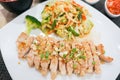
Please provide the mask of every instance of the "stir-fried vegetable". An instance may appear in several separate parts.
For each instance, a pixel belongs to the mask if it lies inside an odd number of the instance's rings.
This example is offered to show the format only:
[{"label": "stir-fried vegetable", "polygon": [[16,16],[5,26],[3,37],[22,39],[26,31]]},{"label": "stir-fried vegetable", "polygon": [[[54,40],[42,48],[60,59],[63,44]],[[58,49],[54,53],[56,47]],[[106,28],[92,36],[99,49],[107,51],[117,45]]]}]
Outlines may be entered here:
[{"label": "stir-fried vegetable", "polygon": [[27,24],[26,32],[29,34],[33,28],[34,29],[38,28],[40,29],[47,35],[53,33],[57,34],[58,36],[70,39],[74,37],[83,37],[88,34],[91,30],[93,26],[93,24],[91,20],[90,22],[90,17],[88,11],[82,6],[76,3],[72,0],[66,0],[62,1],[56,0],[52,2],[49,2],[45,7],[41,14],[42,18],[42,21],[41,22],[36,19],[36,18],[29,15],[26,16],[26,26]]},{"label": "stir-fried vegetable", "polygon": [[54,29],[57,23],[57,20],[54,20],[53,24],[52,22],[52,29]]},{"label": "stir-fried vegetable", "polygon": [[32,29],[40,28],[41,26],[41,25],[40,21],[35,18],[35,17],[28,15],[25,17],[26,25],[26,31],[28,35],[30,33]]},{"label": "stir-fried vegetable", "polygon": [[87,34],[89,33],[92,28],[94,24],[89,20],[86,20],[83,24],[83,26],[87,26],[84,28],[84,33]]},{"label": "stir-fried vegetable", "polygon": [[49,57],[49,52],[47,51],[45,55],[45,58],[48,59]]},{"label": "stir-fried vegetable", "polygon": [[[80,37],[82,36],[83,37],[88,34],[91,30],[93,26],[93,23],[89,20],[88,22],[88,18],[90,18],[90,17],[87,10],[82,6],[76,3],[72,0],[66,0],[62,1],[56,0],[52,2],[49,2],[45,7],[41,14],[42,16],[42,31],[47,34],[50,34],[54,32],[55,33],[59,36],[62,37],[66,37],[70,38],[70,31],[72,34],[71,38],[73,36],[80,36]],[[75,28],[77,27],[81,28],[82,26],[82,30],[79,30],[76,32]]]},{"label": "stir-fried vegetable", "polygon": [[70,26],[68,29],[68,31],[69,31],[75,36],[79,36],[79,33],[78,33],[73,29],[74,28]]},{"label": "stir-fried vegetable", "polygon": [[77,17],[79,21],[81,19],[82,15],[82,14],[83,13],[79,12]]}]

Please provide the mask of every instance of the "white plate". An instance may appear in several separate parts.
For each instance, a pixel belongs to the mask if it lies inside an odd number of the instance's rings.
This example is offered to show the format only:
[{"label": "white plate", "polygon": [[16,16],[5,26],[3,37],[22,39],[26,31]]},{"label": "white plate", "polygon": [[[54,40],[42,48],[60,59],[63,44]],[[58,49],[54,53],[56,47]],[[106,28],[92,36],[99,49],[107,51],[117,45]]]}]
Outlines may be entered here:
[{"label": "white plate", "polygon": [[[21,32],[25,30],[25,26],[24,19],[27,14],[37,17],[39,20],[40,18],[40,14],[44,7],[46,3],[42,3],[31,9],[27,11],[21,15],[16,18],[8,24],[3,28],[0,31],[0,46],[3,58],[6,66],[13,80],[50,80],[50,74],[49,74],[45,77],[41,75],[38,71],[33,68],[30,68],[25,60],[22,60],[18,59],[18,54],[16,48],[16,40],[18,36]],[[95,25],[94,29],[98,32],[100,32],[101,36],[101,40],[102,42],[105,46],[106,51],[106,55],[112,56],[114,59],[114,61],[113,62],[108,64],[104,64],[101,66],[102,70],[102,73],[97,75],[95,74],[86,75],[85,77],[79,77],[74,75],[70,76],[62,76],[58,75],[56,79],[57,80],[82,80],[80,79],[87,80],[115,80],[118,75],[120,71],[120,35],[120,29],[112,22],[98,11],[81,1],[80,0],[76,0],[76,2],[83,5],[88,8],[93,17],[92,18],[94,22]],[[20,62],[20,64],[17,63]]]}]

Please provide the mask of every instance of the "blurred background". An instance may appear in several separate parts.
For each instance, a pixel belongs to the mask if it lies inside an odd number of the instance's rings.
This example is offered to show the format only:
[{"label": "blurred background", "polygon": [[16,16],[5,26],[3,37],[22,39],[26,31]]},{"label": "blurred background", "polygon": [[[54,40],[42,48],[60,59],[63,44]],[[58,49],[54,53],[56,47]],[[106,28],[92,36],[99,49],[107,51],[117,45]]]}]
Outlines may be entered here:
[{"label": "blurred background", "polygon": [[[17,9],[19,5],[15,5],[16,3],[13,4],[9,4],[9,3],[3,3],[2,0],[0,0],[1,4],[0,4],[0,28],[2,28],[4,25],[11,21],[11,20],[18,16],[19,13],[21,13],[23,11],[26,10],[45,0],[27,0],[27,1],[26,0],[20,0],[21,2],[20,4],[23,2],[24,2],[24,4],[23,5],[25,6],[25,8],[21,8],[21,12],[20,12],[20,10],[15,12],[15,11],[12,11],[12,12],[8,11],[8,8],[10,8],[11,5],[14,5]],[[33,1],[31,5],[31,1]],[[29,6],[26,6],[28,4]],[[27,2],[26,4],[25,2]],[[8,5],[10,5],[8,6]],[[17,3],[18,4],[18,3]],[[25,5],[24,4],[25,4]],[[3,7],[4,6],[4,7]],[[16,6],[17,6],[17,7]],[[9,10],[10,10],[10,9]]]}]

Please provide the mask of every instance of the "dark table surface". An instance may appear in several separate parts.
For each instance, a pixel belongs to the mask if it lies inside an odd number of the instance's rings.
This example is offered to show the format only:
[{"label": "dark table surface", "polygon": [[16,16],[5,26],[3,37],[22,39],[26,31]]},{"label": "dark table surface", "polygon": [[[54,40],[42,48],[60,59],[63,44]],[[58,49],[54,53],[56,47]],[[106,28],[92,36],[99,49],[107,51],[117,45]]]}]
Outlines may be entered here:
[{"label": "dark table surface", "polygon": [[[101,12],[103,12],[101,13],[105,15],[111,20],[120,28],[120,17],[116,18],[112,18],[114,19],[108,17],[105,12],[104,7],[104,1],[106,0],[100,0],[100,2],[96,3],[98,4],[93,5],[93,7],[100,11]],[[2,57],[1,52],[0,53],[0,80],[12,80],[6,68]],[[116,80],[120,80],[120,76],[119,75],[116,79]]]}]

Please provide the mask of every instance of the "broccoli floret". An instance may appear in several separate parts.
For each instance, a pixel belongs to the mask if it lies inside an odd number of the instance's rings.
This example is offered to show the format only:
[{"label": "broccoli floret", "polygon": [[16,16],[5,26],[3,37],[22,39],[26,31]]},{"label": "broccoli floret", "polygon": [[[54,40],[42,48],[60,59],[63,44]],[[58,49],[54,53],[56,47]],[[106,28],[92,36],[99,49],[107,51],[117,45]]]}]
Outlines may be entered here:
[{"label": "broccoli floret", "polygon": [[26,33],[29,34],[30,34],[30,33],[32,29],[36,29],[41,27],[41,22],[34,17],[29,15],[26,15],[25,19],[26,23]]}]

